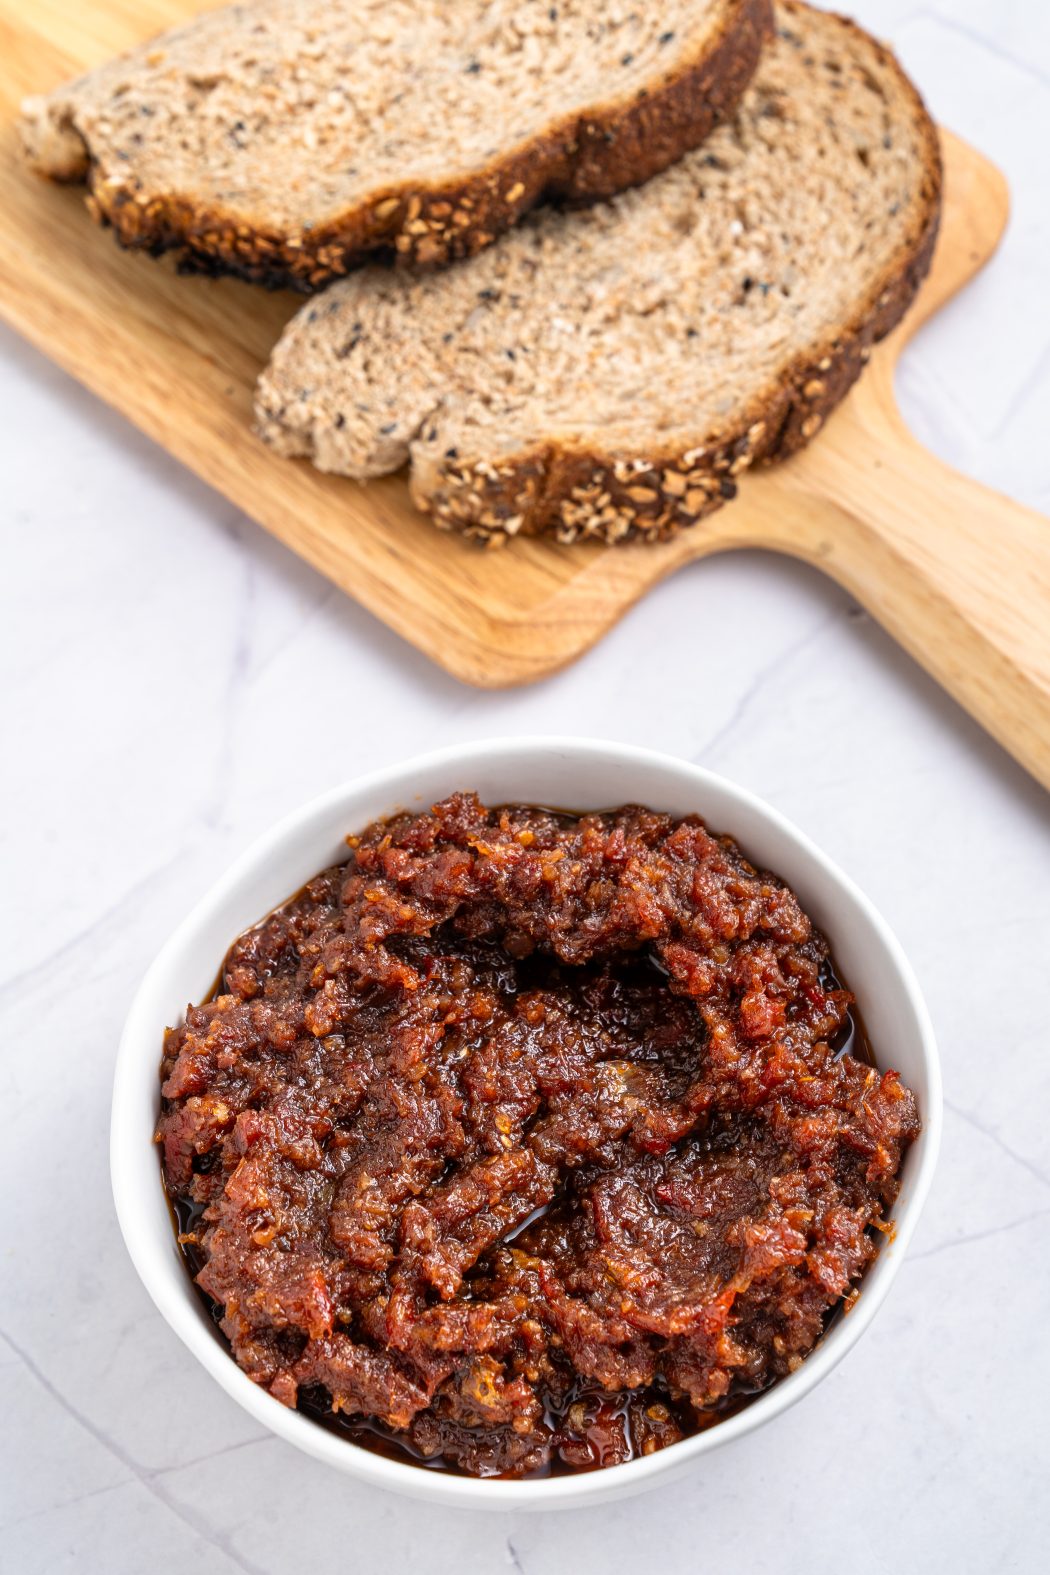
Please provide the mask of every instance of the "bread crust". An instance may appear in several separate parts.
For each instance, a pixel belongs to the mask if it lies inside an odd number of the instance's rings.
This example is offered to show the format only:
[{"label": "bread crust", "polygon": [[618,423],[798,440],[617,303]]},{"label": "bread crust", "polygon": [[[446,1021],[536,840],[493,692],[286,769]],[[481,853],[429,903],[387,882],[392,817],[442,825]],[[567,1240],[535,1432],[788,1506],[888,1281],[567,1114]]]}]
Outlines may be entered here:
[{"label": "bread crust", "polygon": [[29,101],[23,111],[23,139],[30,150],[59,135],[66,144],[64,157],[43,168],[54,180],[87,182],[89,209],[97,222],[112,227],[120,245],[156,256],[171,251],[181,272],[233,276],[271,288],[289,287],[307,293],[318,290],[373,255],[385,253],[408,265],[435,266],[476,254],[546,197],[582,205],[643,183],[698,145],[734,109],[752,77],[773,24],[772,0],[728,0],[720,31],[696,58],[680,60],[655,87],[555,120],[542,134],[514,147],[470,175],[436,183],[400,183],[375,188],[366,201],[311,229],[287,233],[217,206],[205,208],[179,193],[138,190],[133,179],[101,174],[88,145],[83,158],[72,157],[69,144],[76,130],[47,123],[47,101]]},{"label": "bread crust", "polygon": [[[606,453],[596,448],[552,441],[492,464],[483,456],[473,460],[415,453],[410,480],[413,501],[440,527],[495,547],[515,536],[550,536],[565,544],[585,539],[610,543],[668,540],[736,496],[738,475],[748,468],[785,459],[811,441],[863,371],[874,344],[886,336],[905,314],[930,266],[939,227],[942,190],[942,162],[938,134],[920,96],[889,49],[875,41],[847,17],[837,19],[877,50],[882,61],[897,71],[916,112],[925,145],[921,200],[916,223],[886,270],[836,334],[798,360],[772,387],[755,397],[731,429],[712,435],[698,432],[694,447],[650,448],[643,454]],[[781,0],[780,9],[790,15],[793,0]]]}]

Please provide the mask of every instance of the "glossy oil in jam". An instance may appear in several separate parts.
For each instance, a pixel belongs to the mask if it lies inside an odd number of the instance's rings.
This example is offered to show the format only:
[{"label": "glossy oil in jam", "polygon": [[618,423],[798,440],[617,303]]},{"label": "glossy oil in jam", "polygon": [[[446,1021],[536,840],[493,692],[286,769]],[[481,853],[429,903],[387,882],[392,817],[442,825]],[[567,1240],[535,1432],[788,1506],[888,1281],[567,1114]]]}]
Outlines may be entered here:
[{"label": "glossy oil in jam", "polygon": [[[473,1476],[445,1456],[426,1457],[407,1436],[374,1419],[348,1416],[331,1411],[326,1390],[302,1389],[297,1409],[328,1431],[394,1461],[462,1476]],[[631,1444],[630,1412],[632,1392],[607,1392],[591,1381],[577,1377],[557,1399],[548,1395],[543,1417],[554,1434],[563,1434],[573,1408],[582,1403],[592,1414],[598,1407],[605,1416],[618,1420],[624,1438]],[[685,1401],[671,1396],[663,1387],[655,1386],[645,1394],[647,1402],[657,1401],[671,1413],[685,1437],[694,1436],[746,1408],[763,1391],[734,1393],[699,1417]],[[588,1432],[586,1449],[575,1435],[553,1450],[550,1462],[544,1469],[531,1473],[531,1480],[598,1470],[608,1463]],[[187,1195],[170,1198],[183,1258],[193,1279],[204,1266],[205,1256],[194,1238],[202,1226],[203,1207]],[[858,1007],[851,1002],[844,1025],[830,1045],[837,1058],[848,1054],[872,1065],[876,1064]],[[648,976],[654,984],[664,984],[666,973],[655,960],[642,956],[631,960],[628,970],[633,982],[640,983]],[[556,966],[534,957],[524,969],[517,963],[519,989],[535,988]],[[550,1212],[552,1203],[537,1208],[503,1238],[506,1243],[516,1241]],[[845,988],[830,955],[821,971],[820,984],[828,992]],[[194,1286],[225,1344],[221,1331],[222,1310],[199,1287]],[[825,1330],[844,1316],[841,1304],[828,1313]],[[225,986],[221,970],[208,999],[221,994]],[[626,1456],[618,1449],[615,1460],[634,1458],[633,1445]]]},{"label": "glossy oil in jam", "polygon": [[[546,1477],[592,1471],[635,1454],[629,1417],[633,1404],[658,1404],[673,1418],[683,1437],[694,1436],[748,1406],[758,1393],[734,1392],[718,1405],[697,1416],[686,1400],[670,1395],[662,1385],[652,1385],[642,1396],[630,1391],[608,1392],[592,1381],[575,1376],[560,1393],[545,1396],[545,1421],[556,1439],[549,1464],[531,1476]],[[304,1387],[299,1393],[298,1410],[326,1430],[394,1461],[464,1476],[473,1476],[444,1455],[426,1457],[407,1436],[375,1420],[332,1412],[326,1390]],[[202,1226],[203,1207],[186,1195],[169,1197],[182,1255],[194,1282],[206,1260],[196,1238]],[[836,1059],[849,1055],[874,1066],[874,1056],[857,1006],[850,1004],[845,1023],[830,1045]],[[560,969],[558,964],[536,954],[512,964],[518,991],[538,987]],[[666,972],[654,958],[641,953],[618,964],[634,985],[650,982],[666,987]],[[502,1238],[505,1243],[519,1239],[558,1205],[542,1205]],[[845,988],[830,956],[821,971],[820,986],[827,991]],[[195,1287],[225,1344],[221,1329],[222,1310],[199,1287]],[[590,1420],[584,1434],[574,1431],[570,1419],[575,1408],[582,1406],[589,1419],[598,1418],[597,1428]],[[603,1427],[619,1434],[617,1451],[606,1459],[600,1444]],[[225,963],[206,999],[214,999],[225,990]],[[826,1327],[843,1315],[841,1303],[827,1314]],[[557,811],[558,818],[568,823],[578,818],[569,811]]]}]

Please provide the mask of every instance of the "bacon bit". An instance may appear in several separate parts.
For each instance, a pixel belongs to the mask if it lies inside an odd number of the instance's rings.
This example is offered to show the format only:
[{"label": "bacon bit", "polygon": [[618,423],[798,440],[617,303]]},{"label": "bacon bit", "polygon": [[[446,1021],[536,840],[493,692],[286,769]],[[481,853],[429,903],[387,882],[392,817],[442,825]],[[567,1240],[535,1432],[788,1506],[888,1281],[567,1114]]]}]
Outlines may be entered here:
[{"label": "bacon bit", "polygon": [[272,1381],[269,1386],[269,1391],[277,1400],[290,1409],[295,1409],[298,1395],[298,1385],[292,1374],[287,1371],[281,1371]]}]

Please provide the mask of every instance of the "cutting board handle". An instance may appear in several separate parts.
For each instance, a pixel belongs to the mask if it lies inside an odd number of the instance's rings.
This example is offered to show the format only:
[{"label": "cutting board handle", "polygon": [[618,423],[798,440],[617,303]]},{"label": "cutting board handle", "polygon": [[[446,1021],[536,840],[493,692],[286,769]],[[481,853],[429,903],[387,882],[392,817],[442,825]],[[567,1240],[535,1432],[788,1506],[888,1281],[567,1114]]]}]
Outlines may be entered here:
[{"label": "cutting board handle", "polygon": [[797,545],[858,597],[885,628],[1045,786],[1050,787],[1050,520],[946,466],[913,437],[900,415],[893,396],[891,361],[876,358],[866,378],[834,419],[839,441],[813,445],[804,478],[810,506],[814,487],[828,507],[813,511]]}]

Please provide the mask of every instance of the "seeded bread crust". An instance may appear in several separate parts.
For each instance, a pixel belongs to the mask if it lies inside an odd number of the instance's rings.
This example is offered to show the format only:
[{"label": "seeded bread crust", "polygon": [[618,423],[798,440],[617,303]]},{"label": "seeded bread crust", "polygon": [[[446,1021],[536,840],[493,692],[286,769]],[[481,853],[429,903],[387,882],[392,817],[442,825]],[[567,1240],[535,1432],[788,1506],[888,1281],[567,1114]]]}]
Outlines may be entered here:
[{"label": "seeded bread crust", "polygon": [[[874,48],[881,62],[897,70],[928,130],[925,167],[926,201],[920,225],[906,243],[898,262],[868,295],[846,325],[752,404],[735,429],[714,445],[658,450],[628,459],[557,444],[544,445],[498,468],[483,459],[467,465],[416,453],[409,481],[413,501],[442,530],[457,531],[488,547],[500,547],[514,536],[552,536],[566,545],[583,540],[665,542],[737,496],[737,476],[753,466],[778,463],[808,445],[863,372],[875,344],[888,335],[906,313],[930,267],[940,223],[943,172],[939,140],[920,97],[889,48],[876,42],[850,18],[832,13],[843,26]],[[787,15],[804,7],[782,0],[777,9]]]},{"label": "seeded bread crust", "polygon": [[874,346],[901,321],[929,268],[939,228],[940,161],[936,141],[931,150],[938,162],[930,168],[931,204],[910,256],[859,309],[852,321],[811,356],[799,361],[780,385],[754,401],[733,431],[715,444],[649,450],[645,456],[613,457],[599,451],[552,443],[532,450],[505,464],[478,459],[468,464],[416,450],[409,480],[413,502],[440,530],[455,531],[487,547],[501,547],[514,536],[549,536],[565,544],[592,539],[608,543],[667,541],[737,496],[737,477],[752,466],[779,463],[810,443],[862,373]]},{"label": "seeded bread crust", "polygon": [[719,26],[702,50],[680,54],[673,64],[643,89],[552,120],[540,135],[506,149],[482,167],[439,180],[377,184],[363,200],[311,226],[274,225],[257,216],[216,203],[203,204],[175,191],[151,189],[136,178],[133,154],[124,165],[98,160],[88,119],[77,111],[78,93],[91,86],[91,76],[45,98],[28,99],[23,106],[20,129],[27,161],[37,172],[58,181],[88,184],[87,208],[98,223],[112,227],[120,245],[156,256],[173,251],[180,272],[235,276],[271,288],[290,287],[305,293],[320,289],[374,254],[388,254],[407,265],[432,266],[475,255],[537,204],[548,199],[583,205],[644,182],[696,146],[734,109],[753,74],[772,24],[772,0],[722,0],[724,13]]},{"label": "seeded bread crust", "polygon": [[[846,19],[784,0],[776,7],[779,32],[733,123],[645,189],[580,217],[540,216],[467,269],[392,290],[370,275],[334,287],[289,324],[260,382],[255,411],[261,436],[283,454],[308,456],[322,469],[363,477],[395,470],[408,457],[413,499],[439,526],[495,546],[516,535],[609,541],[667,540],[735,495],[738,475],[752,465],[783,459],[811,440],[860,374],[874,346],[903,316],[930,264],[940,215],[941,167],[938,137],[918,94],[888,51]],[[749,350],[722,391],[719,350],[681,350],[682,321],[647,314],[647,300],[629,294],[657,275],[657,302],[688,284],[716,326],[724,324],[721,287],[740,278],[734,261],[717,261],[717,278],[704,271],[706,257],[659,218],[681,203],[714,180],[735,143],[745,148],[787,79],[814,126],[844,125],[842,158],[859,160],[857,182],[876,182],[865,206],[844,207],[838,229],[826,208],[785,217],[784,205],[757,176],[746,150],[704,234],[717,247],[736,204],[756,234],[780,232],[782,260],[800,260],[800,293],[816,305],[794,353],[754,363],[754,391],[739,396],[752,367]],[[565,327],[587,330],[579,360],[569,369],[568,398],[513,426],[477,418],[493,397],[496,410],[532,409],[528,391],[500,395],[499,356],[542,368],[548,390],[560,376],[544,362],[550,338],[514,328],[513,308],[487,304],[502,285],[512,300],[523,287],[549,323],[572,315],[574,298],[592,301]],[[875,175],[879,157],[850,140],[868,83],[888,110],[895,186],[887,192]],[[634,323],[654,324],[643,362],[604,326],[610,306],[604,272],[611,268],[635,283],[621,284]],[[815,139],[804,168],[789,141],[776,178],[802,186],[808,178],[824,204],[845,197],[817,156],[830,153]],[[803,252],[815,263],[837,235],[850,262],[831,314],[806,276]],[[587,424],[565,417],[575,401],[593,405],[592,391],[621,388],[617,408],[630,413],[612,433],[604,416]],[[784,341],[784,317],[769,320],[754,350]],[[811,56],[838,50],[836,66],[807,81]],[[562,289],[558,270],[574,271],[578,250],[580,290]],[[599,225],[605,238],[595,255],[582,250]],[[630,262],[651,238],[654,248],[636,269]],[[523,266],[498,272],[510,251]],[[485,338],[468,339],[475,317]],[[465,327],[451,330],[476,300]]]}]

